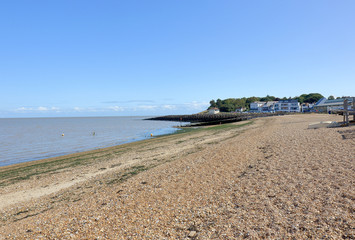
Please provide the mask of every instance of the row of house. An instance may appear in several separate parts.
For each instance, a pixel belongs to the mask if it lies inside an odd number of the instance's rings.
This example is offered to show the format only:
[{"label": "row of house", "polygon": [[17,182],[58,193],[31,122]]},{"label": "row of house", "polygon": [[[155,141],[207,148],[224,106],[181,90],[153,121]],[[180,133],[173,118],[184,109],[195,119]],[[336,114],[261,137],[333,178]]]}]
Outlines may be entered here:
[{"label": "row of house", "polygon": [[[324,98],[320,99],[317,103],[313,104],[306,103],[300,104],[297,100],[293,99],[274,101],[263,102],[259,101],[250,103],[250,112],[329,112],[333,110],[342,110],[344,103],[344,99],[348,99],[349,109],[355,100],[355,97],[345,97],[347,98],[342,98],[331,100]],[[219,108],[212,108],[208,110],[210,114],[214,114],[219,113]],[[235,112],[242,112],[246,110],[243,108],[238,108]]]},{"label": "row of house", "polygon": [[[220,113],[220,110],[216,107],[212,107],[214,108],[209,108],[208,111],[209,114],[216,114]],[[236,109],[235,112],[240,113],[244,112],[246,109],[242,107],[240,107]]]},{"label": "row of house", "polygon": [[351,107],[355,98],[355,97],[344,97],[346,98],[342,98],[331,100],[324,98],[320,99],[313,107],[313,110],[317,112],[329,112],[333,110],[344,110],[344,100],[348,99],[348,108],[351,109]]},{"label": "row of house", "polygon": [[347,97],[331,100],[324,98],[320,99],[319,101],[314,104],[306,103],[301,104],[296,100],[282,100],[278,101],[260,102],[255,102],[250,104],[250,111],[255,112],[313,112],[330,112],[333,110],[342,110],[344,105],[344,100],[348,99],[348,108],[350,109],[352,104],[355,99],[355,97]]},{"label": "row of house", "polygon": [[[301,111],[301,107],[298,101],[296,100],[281,100],[279,101],[258,102],[254,102],[250,104],[250,111],[248,112],[299,112]],[[217,108],[210,108],[209,110],[209,114],[215,114],[219,113],[219,109]],[[236,112],[242,112],[246,110],[245,108],[240,108],[236,109]]]},{"label": "row of house", "polygon": [[287,100],[274,101],[262,102],[254,102],[250,104],[250,111],[253,112],[300,112],[301,110],[301,106],[299,102],[296,100],[291,99]]}]

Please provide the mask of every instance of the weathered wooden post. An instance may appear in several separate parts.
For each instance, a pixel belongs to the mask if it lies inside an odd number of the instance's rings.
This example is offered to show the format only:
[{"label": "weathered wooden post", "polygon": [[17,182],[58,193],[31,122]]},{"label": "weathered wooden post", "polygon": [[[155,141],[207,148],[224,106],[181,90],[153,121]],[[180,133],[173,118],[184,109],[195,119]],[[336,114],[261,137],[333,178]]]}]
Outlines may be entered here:
[{"label": "weathered wooden post", "polygon": [[353,97],[352,100],[352,107],[353,119],[355,122],[355,97]]},{"label": "weathered wooden post", "polygon": [[349,125],[349,121],[348,106],[348,101],[346,98],[344,101],[344,110],[343,115],[344,123],[347,127]]}]

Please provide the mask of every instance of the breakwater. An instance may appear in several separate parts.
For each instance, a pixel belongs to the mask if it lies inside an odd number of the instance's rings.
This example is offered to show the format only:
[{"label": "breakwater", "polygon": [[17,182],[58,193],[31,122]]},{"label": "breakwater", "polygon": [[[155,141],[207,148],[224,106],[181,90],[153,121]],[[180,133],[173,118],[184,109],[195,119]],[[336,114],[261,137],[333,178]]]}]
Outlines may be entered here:
[{"label": "breakwater", "polygon": [[246,120],[255,118],[273,116],[289,114],[287,113],[219,113],[217,114],[202,114],[180,115],[170,115],[157,117],[146,119],[147,120],[159,120],[166,121],[185,122],[189,122],[195,125],[206,125],[221,124],[234,122]]}]

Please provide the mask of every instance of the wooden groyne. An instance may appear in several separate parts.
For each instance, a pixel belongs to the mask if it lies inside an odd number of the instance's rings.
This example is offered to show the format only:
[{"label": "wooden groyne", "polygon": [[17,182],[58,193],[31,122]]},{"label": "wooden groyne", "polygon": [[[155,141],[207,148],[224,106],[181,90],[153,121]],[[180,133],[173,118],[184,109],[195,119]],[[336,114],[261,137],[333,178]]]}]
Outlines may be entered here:
[{"label": "wooden groyne", "polygon": [[284,115],[288,113],[219,113],[217,114],[202,114],[180,115],[170,115],[157,117],[146,119],[147,120],[159,120],[166,121],[185,122],[189,122],[194,124],[192,125],[206,125],[221,124],[241,121],[260,117],[266,117],[271,116]]},{"label": "wooden groyne", "polygon": [[[355,97],[353,97],[352,100],[352,106],[350,105],[348,99],[345,99],[343,103],[343,108],[341,111],[340,109],[336,110],[331,110],[332,113],[334,113],[338,114],[343,115],[343,121],[345,126],[349,126],[350,122],[354,123],[355,121]],[[353,121],[349,120],[349,116],[352,115],[353,115]]]}]

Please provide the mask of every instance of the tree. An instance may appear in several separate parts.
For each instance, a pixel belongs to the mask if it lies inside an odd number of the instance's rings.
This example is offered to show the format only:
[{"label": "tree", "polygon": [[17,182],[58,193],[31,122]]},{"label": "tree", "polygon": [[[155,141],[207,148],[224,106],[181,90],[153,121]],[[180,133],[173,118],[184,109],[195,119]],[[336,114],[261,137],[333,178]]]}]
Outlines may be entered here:
[{"label": "tree", "polygon": [[[295,99],[302,104],[303,103],[314,103],[324,97],[321,94],[317,93],[311,93],[309,94],[303,94],[297,97],[291,98],[283,97],[281,100],[280,98],[268,95],[265,97],[260,98],[255,96],[246,98],[245,97],[241,98],[230,98],[222,100],[221,99],[213,100],[210,101],[210,107],[208,108],[212,108],[216,107],[219,108],[221,112],[230,112],[234,111],[238,108],[244,107],[242,108],[250,109],[250,103],[252,103],[258,101],[273,101],[286,100]],[[334,98],[334,96],[330,96],[328,99],[332,97]]]},{"label": "tree", "polygon": [[216,104],[218,108],[221,108],[222,104],[223,104],[221,99],[217,99]]},{"label": "tree", "polygon": [[266,102],[271,101],[275,101],[275,97],[273,96],[268,95],[265,97],[260,98],[260,101]]},{"label": "tree", "polygon": [[210,107],[208,108],[213,108],[217,107],[217,105],[215,101],[216,100],[211,100],[210,103]]},{"label": "tree", "polygon": [[322,98],[323,98],[323,95],[322,95],[318,93],[311,93],[307,95],[304,100],[305,103],[314,103],[318,101]]},{"label": "tree", "polygon": [[221,112],[230,112],[235,111],[236,108],[235,107],[233,104],[223,104],[220,109]]},{"label": "tree", "polygon": [[332,95],[331,94],[328,98],[328,100],[334,100],[336,98]]},{"label": "tree", "polygon": [[304,101],[307,96],[307,94],[303,94],[298,97],[295,97],[296,101],[297,99],[300,104],[304,103]]},{"label": "tree", "polygon": [[249,104],[254,102],[259,101],[260,98],[258,97],[252,96],[254,97],[250,97],[246,99],[246,104],[248,104],[249,106]]}]

